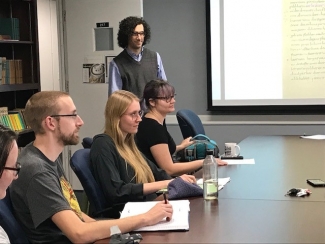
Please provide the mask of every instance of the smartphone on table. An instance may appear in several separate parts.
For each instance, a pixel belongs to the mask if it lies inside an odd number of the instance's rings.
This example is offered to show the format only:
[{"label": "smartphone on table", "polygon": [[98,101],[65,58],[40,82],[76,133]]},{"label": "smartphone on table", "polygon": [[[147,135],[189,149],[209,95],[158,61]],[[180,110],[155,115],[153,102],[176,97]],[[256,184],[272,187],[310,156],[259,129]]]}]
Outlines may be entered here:
[{"label": "smartphone on table", "polygon": [[307,183],[315,187],[325,187],[325,182],[323,180],[319,179],[307,179]]}]

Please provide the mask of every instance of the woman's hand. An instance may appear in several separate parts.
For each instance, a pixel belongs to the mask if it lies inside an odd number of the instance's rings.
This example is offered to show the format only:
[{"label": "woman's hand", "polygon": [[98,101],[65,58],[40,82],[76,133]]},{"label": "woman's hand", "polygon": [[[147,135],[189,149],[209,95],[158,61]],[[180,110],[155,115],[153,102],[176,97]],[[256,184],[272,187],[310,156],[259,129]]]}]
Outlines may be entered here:
[{"label": "woman's hand", "polygon": [[195,176],[191,175],[188,175],[184,174],[179,177],[181,178],[185,181],[189,182],[190,183],[196,183],[196,179]]},{"label": "woman's hand", "polygon": [[217,164],[220,166],[224,166],[228,164],[228,163],[224,161],[219,158],[216,158]]},{"label": "woman's hand", "polygon": [[159,201],[155,206],[151,208],[148,212],[144,213],[145,219],[145,225],[153,225],[159,222],[164,218],[166,217],[166,221],[168,218],[169,220],[172,219],[173,209],[171,204],[167,202],[167,204],[163,201]]},{"label": "woman's hand", "polygon": [[181,150],[194,143],[194,141],[191,141],[192,137],[187,137],[189,138],[184,139],[179,146],[180,146],[180,150]]}]

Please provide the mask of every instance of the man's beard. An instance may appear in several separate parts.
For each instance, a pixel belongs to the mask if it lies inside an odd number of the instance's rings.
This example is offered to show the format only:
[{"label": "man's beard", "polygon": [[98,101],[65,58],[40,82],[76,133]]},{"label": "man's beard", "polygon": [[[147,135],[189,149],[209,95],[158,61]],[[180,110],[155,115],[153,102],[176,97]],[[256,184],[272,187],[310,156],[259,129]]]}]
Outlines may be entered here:
[{"label": "man's beard", "polygon": [[61,131],[60,126],[58,127],[59,131],[59,134],[58,141],[63,143],[64,146],[71,145],[77,145],[79,142],[79,136],[74,134],[74,131],[72,134],[68,135],[69,136],[63,134]]}]

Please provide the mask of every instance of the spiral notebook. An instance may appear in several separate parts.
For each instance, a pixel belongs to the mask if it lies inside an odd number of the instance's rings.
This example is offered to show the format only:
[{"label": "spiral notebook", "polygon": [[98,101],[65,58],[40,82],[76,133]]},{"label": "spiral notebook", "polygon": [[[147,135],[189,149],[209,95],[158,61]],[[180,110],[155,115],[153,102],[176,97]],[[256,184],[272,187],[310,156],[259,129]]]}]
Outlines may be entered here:
[{"label": "spiral notebook", "polygon": [[[155,225],[143,227],[134,231],[157,231],[180,230],[185,231],[189,230],[189,218],[190,204],[189,200],[174,200],[169,202],[173,207],[173,218],[167,222],[165,218]],[[151,209],[158,201],[152,201],[150,202],[128,202],[125,206],[121,214],[121,218],[132,216],[144,213]]]}]

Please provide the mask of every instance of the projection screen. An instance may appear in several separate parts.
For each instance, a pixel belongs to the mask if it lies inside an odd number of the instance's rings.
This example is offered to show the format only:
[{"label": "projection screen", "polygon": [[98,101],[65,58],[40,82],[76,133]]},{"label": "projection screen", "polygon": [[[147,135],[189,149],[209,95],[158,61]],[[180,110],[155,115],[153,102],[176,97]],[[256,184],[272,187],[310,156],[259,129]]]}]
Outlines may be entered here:
[{"label": "projection screen", "polygon": [[312,1],[302,0],[207,0],[207,45],[208,89],[208,110],[228,114],[325,114],[325,0],[316,0]]}]

